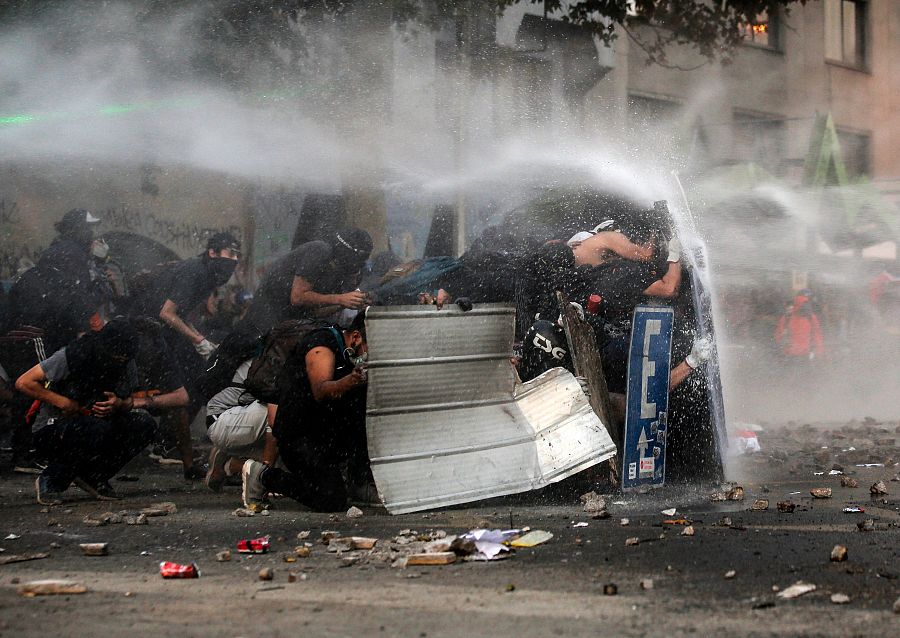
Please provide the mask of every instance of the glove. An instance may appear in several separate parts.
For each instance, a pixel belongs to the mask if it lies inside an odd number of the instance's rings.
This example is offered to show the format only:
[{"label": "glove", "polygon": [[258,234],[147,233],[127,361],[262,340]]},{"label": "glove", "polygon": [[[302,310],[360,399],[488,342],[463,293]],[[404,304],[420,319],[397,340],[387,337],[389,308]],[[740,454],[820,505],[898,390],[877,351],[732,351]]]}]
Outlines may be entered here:
[{"label": "glove", "polygon": [[205,338],[200,342],[194,344],[195,350],[207,361],[210,357],[216,350],[218,346],[210,342]]},{"label": "glove", "polygon": [[580,386],[582,391],[588,399],[591,396],[590,389],[587,379],[585,377],[577,376],[576,379]]},{"label": "glove", "polygon": [[707,337],[694,340],[690,354],[686,357],[685,361],[690,368],[695,369],[710,359],[712,352],[712,343]]},{"label": "glove", "polygon": [[681,252],[681,244],[678,238],[673,236],[668,243],[668,249],[667,262],[677,262],[680,260]]}]

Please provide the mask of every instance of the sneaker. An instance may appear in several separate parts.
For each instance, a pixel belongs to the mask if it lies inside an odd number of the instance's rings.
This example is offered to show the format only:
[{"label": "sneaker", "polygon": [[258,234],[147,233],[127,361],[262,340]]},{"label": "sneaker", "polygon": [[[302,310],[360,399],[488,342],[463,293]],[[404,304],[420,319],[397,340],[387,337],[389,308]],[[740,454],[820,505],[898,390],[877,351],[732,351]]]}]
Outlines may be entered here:
[{"label": "sneaker", "polygon": [[183,462],[180,451],[177,446],[167,447],[163,445],[155,445],[149,455],[149,458],[156,461],[160,464],[167,465],[182,464]]},{"label": "sneaker", "polygon": [[242,498],[245,508],[256,511],[267,507],[268,503],[266,499],[268,492],[261,480],[261,476],[267,468],[265,464],[251,459],[246,461],[242,468]]},{"label": "sneaker", "polygon": [[42,505],[57,505],[63,503],[62,493],[54,489],[47,477],[42,474],[35,479],[35,486],[37,502]]},{"label": "sneaker", "polygon": [[206,474],[204,482],[208,488],[214,492],[220,492],[226,480],[225,466],[229,459],[228,455],[224,451],[217,447],[213,447],[210,452],[209,461],[208,460],[209,469]]},{"label": "sneaker", "polygon": [[107,481],[97,482],[90,482],[77,476],[73,481],[78,487],[98,500],[105,501],[120,500],[122,497],[117,494],[115,490]]}]

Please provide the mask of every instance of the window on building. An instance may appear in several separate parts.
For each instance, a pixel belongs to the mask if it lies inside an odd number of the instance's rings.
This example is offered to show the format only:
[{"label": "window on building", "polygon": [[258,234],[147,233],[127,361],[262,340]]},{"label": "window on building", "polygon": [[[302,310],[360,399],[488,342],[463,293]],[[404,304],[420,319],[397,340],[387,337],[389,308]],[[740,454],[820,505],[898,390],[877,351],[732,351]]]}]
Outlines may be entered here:
[{"label": "window on building", "polygon": [[752,162],[771,170],[777,170],[784,159],[785,153],[785,125],[782,117],[775,115],[754,114],[743,112],[734,112],[733,117],[733,147],[732,158],[739,162]]},{"label": "window on building", "polygon": [[837,135],[841,148],[841,152],[848,178],[853,179],[870,174],[870,136],[865,133],[853,132],[837,129]]},{"label": "window on building", "polygon": [[742,24],[740,28],[744,39],[745,43],[765,48],[779,50],[779,24],[778,15],[773,13],[771,17],[767,11],[763,11],[757,14],[756,19],[752,22]]},{"label": "window on building", "polygon": [[866,61],[866,39],[868,2],[862,0],[825,0],[824,4],[825,12],[825,55],[827,59],[859,67],[864,66]]}]

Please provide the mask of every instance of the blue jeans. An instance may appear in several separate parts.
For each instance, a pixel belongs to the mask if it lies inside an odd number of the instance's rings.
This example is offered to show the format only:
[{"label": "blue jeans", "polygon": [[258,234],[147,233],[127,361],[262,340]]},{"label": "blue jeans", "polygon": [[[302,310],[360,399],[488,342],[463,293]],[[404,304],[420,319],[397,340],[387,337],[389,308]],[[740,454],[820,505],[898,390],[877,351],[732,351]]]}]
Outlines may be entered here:
[{"label": "blue jeans", "polygon": [[35,445],[40,455],[47,460],[48,464],[42,475],[46,477],[54,491],[64,491],[76,476],[94,485],[108,481],[127,463],[155,439],[157,427],[153,418],[145,412],[130,412],[110,418],[101,418],[85,415],[60,418],[36,431],[33,436]]}]

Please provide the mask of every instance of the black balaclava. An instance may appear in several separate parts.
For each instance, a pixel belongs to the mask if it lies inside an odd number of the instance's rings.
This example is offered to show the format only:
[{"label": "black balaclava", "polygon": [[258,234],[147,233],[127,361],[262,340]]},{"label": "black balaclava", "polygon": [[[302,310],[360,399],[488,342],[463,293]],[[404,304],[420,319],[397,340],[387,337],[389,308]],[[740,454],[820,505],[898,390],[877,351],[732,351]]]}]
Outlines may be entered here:
[{"label": "black balaclava", "polygon": [[103,399],[103,391],[114,391],[126,373],[128,362],[136,356],[139,345],[138,333],[128,318],[116,317],[108,323],[99,332],[90,332],[75,340],[66,347],[66,357],[69,369],[68,381],[71,388],[72,399],[85,406],[95,401]]},{"label": "black balaclava", "polygon": [[333,251],[333,258],[337,265],[343,269],[353,272],[360,270],[368,258],[373,247],[372,239],[366,231],[359,228],[350,228],[336,233],[332,238],[331,243]]},{"label": "black balaclava", "polygon": [[228,282],[235,270],[239,260],[222,257],[207,257],[207,266],[211,280],[215,287],[221,286]]}]

